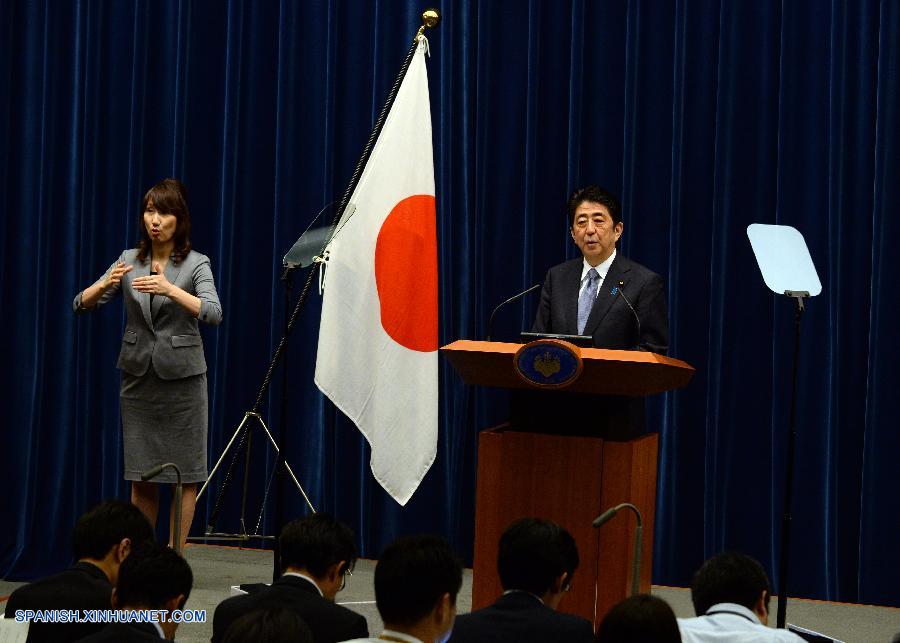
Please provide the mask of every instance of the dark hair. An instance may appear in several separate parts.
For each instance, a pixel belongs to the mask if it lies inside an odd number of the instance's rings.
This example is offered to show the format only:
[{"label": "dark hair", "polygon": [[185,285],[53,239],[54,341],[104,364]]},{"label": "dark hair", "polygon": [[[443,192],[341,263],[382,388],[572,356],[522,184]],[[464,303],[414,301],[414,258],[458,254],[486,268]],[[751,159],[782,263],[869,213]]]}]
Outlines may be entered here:
[{"label": "dark hair", "polygon": [[415,624],[431,612],[440,598],[447,593],[454,605],[462,582],[462,565],[444,538],[423,535],[404,537],[396,540],[384,550],[377,563],[374,575],[374,584],[377,608],[385,624],[408,626]]},{"label": "dark hair", "polygon": [[314,643],[313,634],[306,623],[297,612],[283,607],[271,607],[254,610],[235,620],[225,631],[221,643],[242,643],[247,640],[256,643],[280,643],[284,641],[290,641],[296,643]]},{"label": "dark hair", "polygon": [[746,555],[733,552],[726,552],[714,556],[705,562],[693,576],[691,588],[691,594],[695,612],[699,616],[704,615],[713,605],[726,602],[741,605],[752,610],[756,605],[762,593],[766,591],[767,601],[770,590],[769,581],[765,571],[759,562]]},{"label": "dark hair", "polygon": [[578,207],[585,202],[592,202],[599,203],[607,207],[614,226],[622,221],[621,205],[616,196],[611,192],[601,187],[592,185],[581,188],[575,190],[570,197],[567,204],[568,220],[569,227],[574,226],[575,214]]},{"label": "dark hair", "polygon": [[173,259],[175,263],[182,261],[191,251],[190,235],[191,223],[187,202],[187,189],[179,180],[171,178],[167,178],[150,188],[142,198],[139,215],[139,235],[137,260],[144,263],[151,252],[152,243],[145,226],[143,217],[151,200],[158,213],[175,215],[177,221],[176,228],[173,238],[174,242]]},{"label": "dark hair", "polygon": [[345,561],[346,565],[341,572],[352,569],[358,555],[353,532],[348,526],[323,513],[318,513],[287,523],[279,537],[280,551],[283,569],[290,567],[305,568],[315,577],[325,576],[329,567],[341,561]]},{"label": "dark hair", "polygon": [[577,547],[570,533],[552,521],[532,518],[524,518],[514,522],[502,534],[499,544],[497,566],[503,590],[524,590],[540,596],[550,590],[554,581],[564,572],[568,573],[567,583],[569,583],[579,563]]},{"label": "dark hair", "polygon": [[144,607],[155,609],[163,607],[167,601],[182,595],[184,599],[177,608],[181,608],[190,594],[193,578],[191,569],[187,562],[171,548],[155,543],[146,543],[133,550],[120,566],[116,588],[116,596],[119,607]]},{"label": "dark hair", "polygon": [[142,543],[154,540],[153,529],[145,515],[135,506],[127,502],[119,500],[110,500],[95,506],[78,519],[73,532],[73,553],[76,561],[84,558],[103,559],[113,546],[118,545],[125,537],[131,540],[132,548]]},{"label": "dark hair", "polygon": [[670,606],[662,599],[646,594],[642,594],[629,597],[614,606],[603,619],[597,631],[596,639],[597,643],[676,643],[681,641],[680,633],[675,615]]}]

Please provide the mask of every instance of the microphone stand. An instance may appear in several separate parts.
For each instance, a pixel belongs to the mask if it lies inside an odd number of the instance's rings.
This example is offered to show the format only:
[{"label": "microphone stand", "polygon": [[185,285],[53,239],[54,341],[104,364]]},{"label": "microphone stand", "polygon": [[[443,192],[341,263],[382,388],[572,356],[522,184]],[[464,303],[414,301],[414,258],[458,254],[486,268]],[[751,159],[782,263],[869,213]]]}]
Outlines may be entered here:
[{"label": "microphone stand", "polygon": [[639,509],[634,505],[630,503],[622,503],[604,512],[591,523],[594,528],[599,528],[614,517],[621,509],[626,508],[630,509],[635,515],[636,519],[636,527],[634,533],[634,543],[632,569],[631,595],[634,596],[640,593],[640,575],[642,552],[643,531],[642,518]]},{"label": "microphone stand", "polygon": [[487,341],[491,341],[493,323],[496,313],[503,307],[521,298],[542,286],[542,284],[538,283],[519,293],[511,297],[500,304],[494,309],[489,319],[487,331]]},{"label": "microphone stand", "polygon": [[777,611],[777,628],[786,628],[786,612],[788,583],[790,538],[792,519],[793,475],[797,426],[796,420],[797,412],[797,392],[798,384],[801,326],[801,318],[805,309],[804,298],[811,296],[808,291],[788,291],[783,294],[796,300],[795,322],[795,342],[792,371],[792,388],[789,423],[789,429],[787,439],[785,485],[782,527],[781,550],[780,554]]},{"label": "microphone stand", "polygon": [[183,488],[180,469],[175,463],[169,462],[157,466],[141,475],[141,479],[146,482],[157,476],[166,468],[170,468],[174,469],[177,479],[173,500],[174,506],[174,521],[172,538],[173,544],[173,548],[177,554],[182,555],[182,551],[180,533],[182,510],[182,504]]}]

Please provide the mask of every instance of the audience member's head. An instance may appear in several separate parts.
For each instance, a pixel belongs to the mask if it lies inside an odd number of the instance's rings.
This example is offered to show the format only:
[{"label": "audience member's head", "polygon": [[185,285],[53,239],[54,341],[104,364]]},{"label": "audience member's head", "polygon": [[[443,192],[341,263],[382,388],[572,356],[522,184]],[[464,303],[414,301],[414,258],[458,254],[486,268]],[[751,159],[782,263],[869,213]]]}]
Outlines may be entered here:
[{"label": "audience member's head", "polygon": [[[190,567],[186,561],[171,548],[155,543],[145,543],[134,548],[130,554],[121,565],[117,584],[113,591],[112,602],[115,609],[130,609],[165,610],[169,612],[182,609],[190,594],[193,578]],[[173,639],[177,624],[170,619],[160,624],[169,639]]]},{"label": "audience member's head", "polygon": [[139,509],[130,503],[118,500],[110,500],[97,505],[81,516],[77,522],[73,534],[73,552],[76,560],[90,562],[103,569],[113,584],[117,583],[118,567],[135,546],[155,540],[152,527],[147,519]]},{"label": "audience member's head", "polygon": [[504,590],[519,590],[529,592],[540,598],[549,606],[556,609],[564,593],[570,586],[573,575],[579,564],[579,559],[576,545],[572,535],[553,521],[525,517],[512,523],[501,536],[497,563],[499,576]]},{"label": "audience member's head", "polygon": [[627,598],[613,607],[604,618],[598,629],[596,637],[597,643],[679,643],[681,639],[676,617],[670,606],[662,599],[646,594],[642,594]]},{"label": "audience member's head", "polygon": [[280,643],[284,641],[290,641],[294,643],[314,643],[313,635],[306,623],[295,611],[280,607],[271,607],[250,612],[242,616],[233,622],[225,632],[222,643],[242,643],[248,641],[255,643]]},{"label": "audience member's head", "polygon": [[351,573],[358,555],[353,532],[349,527],[326,514],[318,513],[291,522],[285,526],[279,537],[280,552],[283,571],[291,571],[303,573],[313,578],[325,597],[332,601],[343,587],[346,574]]},{"label": "audience member's head", "polygon": [[731,552],[726,552],[714,556],[705,562],[693,576],[691,588],[692,601],[697,615],[702,616],[714,605],[721,603],[731,603],[741,605],[756,613],[762,623],[767,624],[770,593],[769,581],[765,571],[759,562],[747,555]]},{"label": "audience member's head", "polygon": [[462,583],[462,568],[460,562],[444,539],[433,536],[411,536],[398,539],[386,548],[379,559],[375,570],[374,581],[377,607],[387,629],[394,630],[412,635],[426,642],[443,640],[452,628],[456,612],[456,599]]}]

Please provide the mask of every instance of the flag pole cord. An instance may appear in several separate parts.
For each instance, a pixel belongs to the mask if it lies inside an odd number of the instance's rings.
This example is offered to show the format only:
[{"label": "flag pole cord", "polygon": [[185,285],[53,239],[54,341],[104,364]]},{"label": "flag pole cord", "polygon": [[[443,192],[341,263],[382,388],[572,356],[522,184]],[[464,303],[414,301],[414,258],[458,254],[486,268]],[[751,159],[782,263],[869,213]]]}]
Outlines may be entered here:
[{"label": "flag pole cord", "polygon": [[[420,36],[424,34],[425,29],[437,26],[440,21],[440,13],[435,9],[426,9],[422,15],[422,26],[419,28],[369,137],[366,143],[331,223],[330,232],[319,254],[322,255],[336,228],[353,192],[358,184],[361,174],[369,158],[418,46]],[[322,263],[317,261],[312,266],[308,273],[297,301],[290,316],[284,332],[274,352],[250,413],[257,414],[271,383],[272,376],[286,349],[288,338],[304,305],[317,272],[321,269]],[[221,503],[230,481],[233,467],[238,456],[244,448],[249,426],[243,431],[238,448],[234,452],[231,463],[227,471],[208,522],[211,528],[215,523],[221,508]],[[282,279],[287,279],[294,267],[285,267]],[[283,457],[283,449],[279,455],[279,463]]]}]

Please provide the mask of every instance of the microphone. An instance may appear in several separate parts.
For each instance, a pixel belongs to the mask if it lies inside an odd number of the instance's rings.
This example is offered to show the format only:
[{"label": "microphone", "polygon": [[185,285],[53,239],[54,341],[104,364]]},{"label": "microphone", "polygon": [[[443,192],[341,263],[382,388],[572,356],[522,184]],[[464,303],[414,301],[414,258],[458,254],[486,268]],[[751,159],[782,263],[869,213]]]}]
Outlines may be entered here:
[{"label": "microphone", "polygon": [[494,309],[490,317],[488,325],[487,341],[491,341],[493,321],[496,314],[502,307],[519,299],[542,286],[542,284],[538,283],[519,293],[511,297],[500,304]]},{"label": "microphone", "polygon": [[617,506],[609,509],[593,520],[592,527],[599,528],[611,520],[618,512],[621,507]]},{"label": "microphone", "polygon": [[619,281],[618,285],[611,290],[611,295],[620,295],[627,305],[635,317],[637,324],[637,339],[636,346],[638,350],[640,349],[641,329],[641,321],[635,309],[626,296],[623,289],[624,281]]},{"label": "microphone", "polygon": [[634,544],[632,566],[632,576],[631,595],[637,595],[640,590],[640,575],[642,552],[643,532],[642,517],[639,509],[634,505],[630,503],[622,503],[609,509],[596,518],[592,523],[593,528],[599,528],[603,525],[611,520],[620,510],[626,508],[631,510],[635,514],[636,520],[636,525],[634,533]]},{"label": "microphone", "polygon": [[166,468],[172,468],[175,472],[177,477],[177,481],[174,492],[172,502],[174,509],[173,532],[172,536],[173,548],[177,554],[182,555],[181,537],[180,533],[181,525],[182,499],[183,495],[183,487],[180,468],[174,463],[168,462],[156,466],[141,475],[141,480],[146,482],[157,476]]}]

